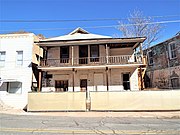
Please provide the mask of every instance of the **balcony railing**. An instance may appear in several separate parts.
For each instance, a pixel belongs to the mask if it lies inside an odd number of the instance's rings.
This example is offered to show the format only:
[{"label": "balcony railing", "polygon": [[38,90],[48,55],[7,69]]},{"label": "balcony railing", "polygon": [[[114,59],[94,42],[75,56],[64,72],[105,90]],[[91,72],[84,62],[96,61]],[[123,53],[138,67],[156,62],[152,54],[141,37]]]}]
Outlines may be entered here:
[{"label": "balcony railing", "polygon": [[132,57],[132,55],[122,55],[118,56],[111,56],[105,57],[107,56],[101,57],[89,57],[79,58],[75,58],[71,59],[73,58],[59,59],[51,59],[41,60],[41,66],[53,66],[57,67],[74,66],[80,66],[85,65],[89,66],[94,65],[106,65],[123,64],[142,64],[142,59],[139,57]]}]

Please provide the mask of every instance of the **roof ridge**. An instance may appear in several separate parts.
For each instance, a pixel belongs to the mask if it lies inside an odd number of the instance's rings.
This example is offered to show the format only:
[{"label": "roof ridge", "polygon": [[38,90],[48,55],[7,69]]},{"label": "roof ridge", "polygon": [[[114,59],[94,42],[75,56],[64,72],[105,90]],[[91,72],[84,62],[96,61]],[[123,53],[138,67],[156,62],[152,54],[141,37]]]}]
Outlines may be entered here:
[{"label": "roof ridge", "polygon": [[72,35],[76,33],[91,34],[89,32],[80,27],[77,27],[77,28],[73,30],[73,31],[68,34],[68,35]]}]

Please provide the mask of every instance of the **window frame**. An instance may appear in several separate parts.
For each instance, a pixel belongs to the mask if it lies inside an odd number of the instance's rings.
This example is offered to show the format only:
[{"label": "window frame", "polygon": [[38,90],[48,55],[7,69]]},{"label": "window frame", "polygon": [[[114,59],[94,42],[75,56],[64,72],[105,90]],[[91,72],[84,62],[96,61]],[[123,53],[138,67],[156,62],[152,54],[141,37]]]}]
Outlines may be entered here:
[{"label": "window frame", "polygon": [[[168,45],[169,57],[170,59],[174,59],[177,58],[177,49],[176,42],[170,42]],[[172,48],[172,45],[174,45],[174,48]]]},{"label": "window frame", "polygon": [[[6,51],[0,51],[0,64],[1,62],[0,67],[4,67],[5,66],[6,56]],[[4,57],[2,57],[2,55],[4,52]],[[5,59],[2,59],[3,58]]]},{"label": "window frame", "polygon": [[[99,45],[90,45],[90,62],[99,62],[99,53],[100,55],[99,50]],[[97,55],[97,57],[95,56],[96,57],[91,56],[94,55],[92,53],[92,49],[93,51],[92,47],[98,47],[94,50],[98,49],[97,50],[95,55]]]},{"label": "window frame", "polygon": [[[148,65],[154,65],[153,52],[151,49],[149,52],[148,50]],[[151,52],[151,57],[150,55]],[[151,61],[152,61],[152,62],[151,63]]]},{"label": "window frame", "polygon": [[[16,66],[23,66],[23,52],[21,49],[20,51],[16,51]],[[20,60],[19,57],[19,53],[21,53],[22,51],[22,58]],[[22,62],[21,63],[21,64],[18,63]]]},{"label": "window frame", "polygon": [[[61,46],[60,49],[60,63],[69,63],[69,58],[70,54],[68,53],[70,53],[70,49],[69,46]],[[64,48],[68,49],[67,50],[67,51],[66,55],[65,53],[62,53]]]}]

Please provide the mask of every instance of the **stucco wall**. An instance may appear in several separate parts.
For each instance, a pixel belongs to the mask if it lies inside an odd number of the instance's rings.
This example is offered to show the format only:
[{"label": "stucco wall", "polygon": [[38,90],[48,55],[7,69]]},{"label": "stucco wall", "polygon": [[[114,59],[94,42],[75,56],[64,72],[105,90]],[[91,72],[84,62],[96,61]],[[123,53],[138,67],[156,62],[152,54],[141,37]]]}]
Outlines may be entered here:
[{"label": "stucco wall", "polygon": [[64,92],[60,93],[29,93],[28,96],[28,105],[27,110],[30,111],[85,111],[86,109],[86,96],[85,92]]},{"label": "stucco wall", "polygon": [[106,110],[122,111],[129,110],[133,111],[138,110],[144,110],[148,111],[157,110],[180,110],[180,100],[179,95],[180,97],[180,91],[140,91],[136,92],[92,92],[90,93],[91,101],[91,110],[97,110],[101,111]]},{"label": "stucco wall", "polygon": [[[143,111],[172,110],[180,110],[180,91],[138,91],[134,92],[90,92],[90,110],[95,111],[140,111],[145,110]],[[86,109],[86,97],[85,92],[66,92],[56,93],[53,92],[49,93],[29,93],[28,96],[28,111],[85,111]]]}]

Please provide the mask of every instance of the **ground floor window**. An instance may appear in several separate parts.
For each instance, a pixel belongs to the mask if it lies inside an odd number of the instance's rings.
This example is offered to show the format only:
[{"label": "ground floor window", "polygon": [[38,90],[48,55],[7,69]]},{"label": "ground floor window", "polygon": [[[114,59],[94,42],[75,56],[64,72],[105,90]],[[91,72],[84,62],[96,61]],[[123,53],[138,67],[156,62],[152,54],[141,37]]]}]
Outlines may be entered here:
[{"label": "ground floor window", "polygon": [[171,80],[171,84],[173,88],[179,88],[180,87],[179,84],[179,78],[172,78]]},{"label": "ground floor window", "polygon": [[63,92],[68,91],[68,80],[56,80],[55,83],[56,92]]},{"label": "ground floor window", "polygon": [[5,91],[9,93],[16,94],[21,94],[22,92],[22,82],[3,82],[0,87],[0,91]]}]

